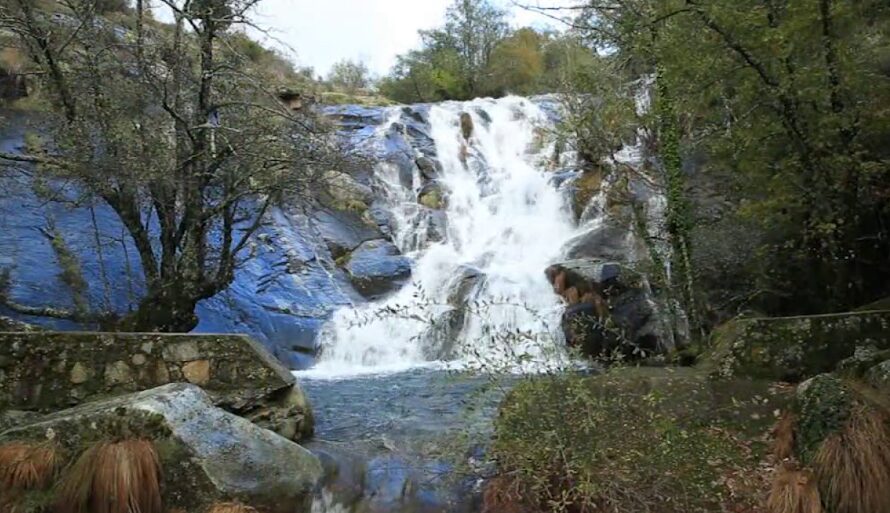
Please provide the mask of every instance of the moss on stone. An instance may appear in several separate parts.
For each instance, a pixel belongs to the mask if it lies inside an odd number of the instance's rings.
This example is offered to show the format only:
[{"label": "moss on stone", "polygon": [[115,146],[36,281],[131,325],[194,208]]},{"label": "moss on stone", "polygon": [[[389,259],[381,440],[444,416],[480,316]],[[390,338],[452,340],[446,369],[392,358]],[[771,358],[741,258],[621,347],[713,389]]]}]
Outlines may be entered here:
[{"label": "moss on stone", "polygon": [[878,311],[778,318],[759,318],[732,321],[714,331],[712,338],[712,347],[705,359],[711,371],[724,377],[747,376],[769,379],[796,381],[834,370],[839,362],[854,355],[857,347],[871,346],[879,350],[890,349],[890,311]]},{"label": "moss on stone", "polygon": [[795,440],[795,449],[801,460],[805,463],[809,462],[821,443],[831,435],[841,430],[849,418],[852,410],[854,394],[846,384],[838,377],[828,374],[823,374],[810,379],[798,387],[795,407],[798,419]]}]

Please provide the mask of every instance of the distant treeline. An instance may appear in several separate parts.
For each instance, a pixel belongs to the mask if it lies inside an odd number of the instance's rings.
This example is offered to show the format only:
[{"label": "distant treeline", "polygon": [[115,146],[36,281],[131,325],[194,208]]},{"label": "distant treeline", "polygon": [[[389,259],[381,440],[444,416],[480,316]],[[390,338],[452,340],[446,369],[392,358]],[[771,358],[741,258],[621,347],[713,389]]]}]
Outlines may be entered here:
[{"label": "distant treeline", "polygon": [[597,57],[577,36],[540,31],[530,28],[511,29],[507,21],[507,14],[485,0],[456,0],[447,10],[445,24],[439,28],[420,31],[421,47],[399,56],[391,72],[379,81],[378,87],[381,94],[395,101],[406,103],[469,99],[482,96],[500,96],[511,93],[524,95],[558,90],[574,70],[590,65]]}]

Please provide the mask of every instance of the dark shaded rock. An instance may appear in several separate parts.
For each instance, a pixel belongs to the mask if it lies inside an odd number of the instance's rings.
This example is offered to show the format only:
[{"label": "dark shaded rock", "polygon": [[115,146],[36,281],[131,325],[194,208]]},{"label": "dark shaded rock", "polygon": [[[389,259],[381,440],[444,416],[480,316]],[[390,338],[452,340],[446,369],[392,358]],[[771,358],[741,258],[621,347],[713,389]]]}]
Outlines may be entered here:
[{"label": "dark shaded rock", "polygon": [[364,296],[368,298],[377,298],[394,291],[401,287],[411,276],[411,260],[401,255],[397,247],[385,239],[378,239],[363,243],[352,253],[345,267],[355,288]]},{"label": "dark shaded rock", "polygon": [[366,107],[358,105],[335,105],[322,107],[322,114],[335,123],[338,128],[346,130],[363,130],[369,127],[375,127],[381,125],[385,119],[385,110],[380,108],[372,107]]},{"label": "dark shaded rock", "polygon": [[421,175],[424,179],[429,181],[436,180],[441,177],[442,171],[442,164],[436,159],[424,156],[416,159],[416,163],[421,173]]},{"label": "dark shaded rock", "polygon": [[454,344],[465,324],[467,313],[467,304],[476,298],[485,281],[485,275],[478,269],[471,266],[463,265],[456,270],[455,275],[450,281],[448,287],[449,293],[446,300],[451,309],[440,315],[427,330],[424,336],[424,346],[428,355],[432,359],[442,359],[447,360],[453,358]]},{"label": "dark shaded rock", "polygon": [[570,346],[581,348],[583,354],[596,358],[606,356],[617,350],[625,356],[641,357],[674,349],[676,338],[662,312],[662,308],[655,300],[645,278],[638,272],[625,265],[615,262],[590,259],[578,259],[556,264],[547,269],[546,273],[556,292],[561,295],[569,305],[563,315],[562,326],[567,342]]},{"label": "dark shaded rock", "polygon": [[8,317],[0,316],[0,332],[23,332],[40,331],[39,327],[13,319]]},{"label": "dark shaded rock", "polygon": [[479,107],[475,109],[476,114],[478,115],[480,119],[486,126],[491,124],[492,120],[491,116],[483,108]]},{"label": "dark shaded rock", "polygon": [[466,265],[462,265],[457,270],[449,285],[450,292],[447,298],[448,305],[458,307],[475,298],[479,288],[483,285],[485,279],[485,275],[482,271],[475,267]]},{"label": "dark shaded rock", "polygon": [[472,117],[469,113],[463,112],[460,115],[460,126],[461,134],[465,140],[469,141],[473,134],[474,129],[474,125]]},{"label": "dark shaded rock", "polygon": [[24,76],[17,74],[8,72],[0,67],[0,99],[5,100],[14,100],[28,96],[28,88]]},{"label": "dark shaded rock", "polygon": [[369,226],[362,218],[359,213],[340,210],[325,209],[315,212],[313,219],[322,239],[326,244],[333,258],[337,259],[349,253],[366,241],[373,240],[381,237],[381,233],[373,227]]},{"label": "dark shaded rock", "polygon": [[729,322],[713,332],[712,351],[707,357],[714,373],[721,376],[750,376],[789,381],[799,381],[818,374],[835,370],[839,363],[855,354],[857,347],[872,347],[878,350],[890,350],[890,311],[871,311],[795,317],[743,319]]},{"label": "dark shaded rock", "polygon": [[567,242],[565,253],[569,259],[596,258],[620,261],[635,261],[637,255],[643,255],[645,250],[638,239],[628,227],[610,221],[606,221],[575,237]]},{"label": "dark shaded rock", "polygon": [[286,423],[297,427],[293,435],[297,439],[310,436],[313,428],[313,417],[308,402],[291,374],[263,348],[248,337],[239,335],[212,335],[40,332],[36,333],[0,333],[0,367],[0,408],[42,412],[52,412],[101,398],[116,396],[175,382],[188,382],[201,386],[218,406],[241,416],[255,419],[264,427],[277,430]]},{"label": "dark shaded rock", "polygon": [[40,442],[50,437],[71,459],[96,442],[118,440],[123,437],[151,440],[156,445],[163,476],[162,500],[166,509],[178,508],[189,511],[204,511],[211,503],[237,498],[252,505],[278,512],[308,511],[312,494],[322,477],[322,467],[317,458],[299,445],[214,406],[209,396],[197,386],[185,384],[172,384],[146,391],[89,403],[44,417],[36,422],[17,427],[0,434],[0,443],[9,441]]},{"label": "dark shaded rock", "polygon": [[428,241],[436,242],[440,242],[445,240],[447,236],[447,217],[444,211],[440,210],[429,210],[424,218],[427,224],[427,228],[426,233]]}]

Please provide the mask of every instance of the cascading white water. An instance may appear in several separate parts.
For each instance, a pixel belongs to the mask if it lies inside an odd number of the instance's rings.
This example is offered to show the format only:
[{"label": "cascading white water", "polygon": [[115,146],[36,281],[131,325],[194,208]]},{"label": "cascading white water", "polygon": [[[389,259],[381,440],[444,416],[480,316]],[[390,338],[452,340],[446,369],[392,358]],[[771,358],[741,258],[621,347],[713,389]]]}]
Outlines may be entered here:
[{"label": "cascading white water", "polygon": [[[397,370],[436,363],[443,358],[460,365],[534,365],[552,358],[551,351],[558,353],[561,345],[558,324],[562,304],[545,277],[544,270],[559,258],[562,246],[576,232],[566,200],[549,182],[545,166],[553,151],[552,145],[543,144],[541,134],[550,123],[544,112],[527,98],[509,97],[431,106],[429,119],[437,156],[443,167],[441,183],[447,195],[447,234],[443,242],[427,243],[417,231],[427,227],[414,221],[425,213],[414,202],[414,193],[401,187],[385,165],[377,173],[387,188],[397,223],[395,240],[415,260],[411,283],[383,301],[337,311],[320,334],[322,357],[310,374],[332,376]],[[470,273],[477,281],[461,316],[455,313],[462,307],[453,300],[460,281]],[[460,113],[470,113],[475,128],[468,143],[461,134]],[[457,323],[444,343],[430,333],[449,319]]]}]

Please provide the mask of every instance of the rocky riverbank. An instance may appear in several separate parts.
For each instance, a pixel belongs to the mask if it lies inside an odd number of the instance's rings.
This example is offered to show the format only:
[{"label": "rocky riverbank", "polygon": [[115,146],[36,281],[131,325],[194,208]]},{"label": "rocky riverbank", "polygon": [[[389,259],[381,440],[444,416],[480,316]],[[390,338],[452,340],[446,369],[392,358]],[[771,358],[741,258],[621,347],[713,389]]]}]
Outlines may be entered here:
[{"label": "rocky riverbank", "polygon": [[269,512],[296,513],[307,512],[324,474],[318,458],[296,443],[311,435],[314,423],[309,405],[295,378],[256,342],[242,336],[77,333],[38,332],[34,333],[0,333],[0,482],[4,488],[0,506],[15,511],[42,511],[53,505],[66,504],[66,511],[106,511],[125,499],[131,511],[205,511],[219,503],[238,501]]}]

